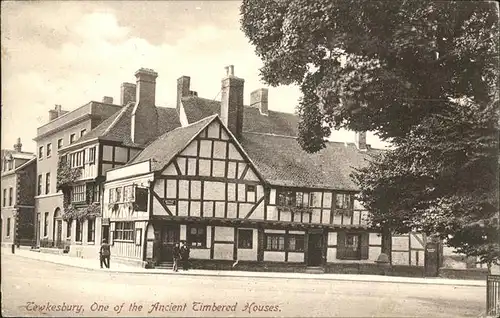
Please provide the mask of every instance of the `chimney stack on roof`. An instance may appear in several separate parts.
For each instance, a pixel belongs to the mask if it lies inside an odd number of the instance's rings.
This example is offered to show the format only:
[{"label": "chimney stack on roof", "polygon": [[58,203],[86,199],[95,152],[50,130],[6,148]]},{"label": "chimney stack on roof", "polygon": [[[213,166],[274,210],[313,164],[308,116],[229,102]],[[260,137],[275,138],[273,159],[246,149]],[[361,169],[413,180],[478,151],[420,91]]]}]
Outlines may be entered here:
[{"label": "chimney stack on roof", "polygon": [[264,115],[268,115],[268,89],[266,88],[261,88],[252,92],[250,96],[250,107],[254,107],[259,109],[261,114]]},{"label": "chimney stack on roof", "polygon": [[243,123],[243,108],[244,86],[244,79],[234,76],[234,65],[226,66],[226,77],[222,78],[221,97],[221,118],[223,122],[236,138],[240,138],[242,133]]},{"label": "chimney stack on roof", "polygon": [[177,100],[176,105],[177,113],[180,114],[181,102],[182,97],[190,96],[190,77],[188,76],[181,76],[181,77],[177,79]]},{"label": "chimney stack on roof", "polygon": [[102,100],[102,103],[111,104],[113,104],[113,97],[105,96],[104,96]]},{"label": "chimney stack on roof", "polygon": [[65,111],[63,111],[61,105],[56,104],[54,109],[49,110],[49,121],[51,121],[57,118],[67,112]]},{"label": "chimney stack on roof", "polygon": [[121,86],[120,105],[124,106],[131,102],[135,102],[136,100],[136,84],[125,82],[121,84]]},{"label": "chimney stack on roof", "polygon": [[21,139],[19,138],[17,138],[17,142],[13,147],[16,152],[21,152],[22,150],[22,146]]},{"label": "chimney stack on roof", "polygon": [[355,133],[355,141],[356,147],[360,150],[367,150],[366,136],[366,132],[364,131],[358,131],[356,132]]},{"label": "chimney stack on roof", "polygon": [[155,99],[156,79],[158,75],[154,70],[142,68],[135,73],[137,79],[136,96],[136,100],[131,119],[131,138],[134,143],[140,144],[144,144],[152,140],[157,136],[158,126],[158,113],[155,104]]}]

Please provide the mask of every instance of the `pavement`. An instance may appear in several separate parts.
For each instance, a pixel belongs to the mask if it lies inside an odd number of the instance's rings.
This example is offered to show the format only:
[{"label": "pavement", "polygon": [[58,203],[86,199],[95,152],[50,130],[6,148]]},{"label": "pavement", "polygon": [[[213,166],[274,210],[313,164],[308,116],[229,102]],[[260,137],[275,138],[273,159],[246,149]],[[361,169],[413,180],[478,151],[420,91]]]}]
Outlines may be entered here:
[{"label": "pavement", "polygon": [[[20,249],[16,249],[15,256],[43,261],[68,266],[91,270],[112,272],[116,273],[153,274],[203,276],[234,277],[278,278],[289,279],[306,279],[344,281],[375,282],[415,284],[450,285],[457,286],[486,286],[486,281],[480,280],[470,280],[439,278],[422,278],[374,275],[350,274],[338,274],[324,273],[320,274],[304,273],[261,272],[241,271],[228,271],[210,270],[192,269],[185,271],[174,272],[167,269],[147,269],[115,262],[111,259],[111,269],[101,269],[98,260],[73,257],[66,254],[61,255],[37,252],[30,250]],[[11,254],[11,250],[6,248],[2,248],[2,254]]]},{"label": "pavement", "polygon": [[1,300],[2,317],[203,317],[377,317],[484,317],[486,291],[484,287],[428,284],[415,284],[317,279],[326,275],[293,275],[302,279],[290,279],[266,277],[239,276],[205,276],[165,271],[165,274],[122,273],[96,269],[79,268],[11,254],[2,254],[1,265]]}]

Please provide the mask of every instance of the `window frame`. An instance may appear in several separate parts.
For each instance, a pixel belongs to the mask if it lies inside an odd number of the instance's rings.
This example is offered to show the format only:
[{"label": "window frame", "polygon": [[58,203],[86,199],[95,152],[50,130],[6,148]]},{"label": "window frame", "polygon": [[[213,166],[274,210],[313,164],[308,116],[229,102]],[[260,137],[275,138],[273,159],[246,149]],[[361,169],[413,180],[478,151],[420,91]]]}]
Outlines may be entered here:
[{"label": "window frame", "polygon": [[95,243],[95,231],[96,223],[95,219],[87,219],[87,242],[91,243]]},{"label": "window frame", "polygon": [[11,218],[9,218],[11,217],[7,218],[6,230],[7,234],[6,232],[6,237],[10,237],[11,229]]},{"label": "window frame", "polygon": [[74,143],[75,141],[76,134],[74,133],[70,135],[70,139],[69,140],[70,144]]},{"label": "window frame", "polygon": [[75,220],[76,224],[75,233],[75,242],[77,242],[82,243],[83,239],[83,232],[82,225],[80,220]]},{"label": "window frame", "polygon": [[43,175],[41,174],[38,175],[38,180],[37,195],[42,195],[43,190],[42,189]]},{"label": "window frame", "polygon": [[39,146],[38,157],[39,160],[43,158],[44,148],[43,146]]},{"label": "window frame", "polygon": [[[207,226],[205,225],[189,225],[187,228],[186,236],[186,240],[189,247],[192,248],[206,248],[207,246],[206,242],[207,240]],[[191,230],[196,229],[197,234],[193,234]],[[199,234],[201,228],[203,231],[203,233]],[[194,243],[195,245],[192,244]]]},{"label": "window frame", "polygon": [[84,136],[85,135],[87,130],[86,129],[82,129],[80,132],[80,138]]},{"label": "window frame", "polygon": [[13,188],[11,187],[9,187],[9,205],[7,206],[11,206],[9,207],[13,206]]},{"label": "window frame", "polygon": [[67,238],[71,238],[72,232],[72,220],[70,219],[66,221],[66,236]]},{"label": "window frame", "polygon": [[50,182],[51,184],[50,179],[51,175],[49,171],[48,173],[45,174],[45,194],[49,194],[50,192]]},{"label": "window frame", "polygon": [[63,138],[59,138],[57,141],[57,149],[61,149],[63,146]]},{"label": "window frame", "polygon": [[3,207],[6,207],[7,199],[7,188],[4,188],[3,191]]},{"label": "window frame", "polygon": [[96,148],[95,146],[93,147],[87,148],[89,149],[88,154],[88,163],[90,164],[94,164],[95,162],[96,152]]},{"label": "window frame", "polygon": [[[71,202],[74,203],[82,203],[86,202],[86,185],[84,184],[80,184],[76,185],[72,185],[74,186],[71,188]],[[78,192],[76,191],[77,189],[78,191]]]},{"label": "window frame", "polygon": [[[237,237],[238,249],[253,249],[253,229],[238,229]],[[249,237],[244,237],[244,236],[249,234]],[[249,242],[249,244],[242,244],[246,242]]]},{"label": "window frame", "polygon": [[135,241],[134,235],[135,233],[135,222],[133,221],[118,221],[120,222],[115,222],[115,226],[113,234],[113,241],[122,242],[134,243]]},{"label": "window frame", "polygon": [[45,212],[44,215],[44,230],[43,235],[44,233],[43,237],[48,237],[48,233],[49,221],[48,223],[49,216],[49,212]]},{"label": "window frame", "polygon": [[47,158],[51,156],[52,154],[52,144],[50,143],[48,143],[46,147],[46,156]]},{"label": "window frame", "polygon": [[[265,234],[264,247],[264,251],[286,252],[286,246],[285,233],[263,233]],[[277,239],[276,244],[277,247],[275,248],[272,246],[274,245],[272,241],[273,239]],[[271,239],[271,244],[269,244],[269,239]],[[281,244],[280,244],[282,240],[282,246],[280,246]]]},{"label": "window frame", "polygon": [[[287,240],[286,244],[288,253],[289,252],[305,252],[305,234],[288,234]],[[295,239],[295,244],[293,250],[290,245],[291,239]],[[297,243],[301,243],[302,244],[297,244]]]}]

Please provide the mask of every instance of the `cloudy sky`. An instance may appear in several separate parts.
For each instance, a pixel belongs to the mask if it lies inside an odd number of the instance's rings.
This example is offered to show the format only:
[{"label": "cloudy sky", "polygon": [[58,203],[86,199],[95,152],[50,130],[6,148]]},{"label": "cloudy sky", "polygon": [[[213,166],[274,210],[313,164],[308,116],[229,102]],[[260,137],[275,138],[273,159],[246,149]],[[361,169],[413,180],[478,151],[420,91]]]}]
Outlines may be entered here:
[{"label": "cloudy sky", "polygon": [[[100,101],[103,96],[111,96],[119,103],[120,83],[135,81],[134,72],[141,67],[152,68],[160,74],[157,80],[157,106],[175,107],[176,91],[176,79],[183,75],[191,76],[191,87],[202,97],[219,99],[220,81],[224,74],[224,67],[231,64],[235,66],[235,75],[245,79],[245,104],[249,101],[250,92],[266,85],[260,81],[258,69],[262,64],[240,29],[239,20],[239,1],[156,1],[149,2],[107,1],[72,2],[54,1],[33,2],[15,1],[1,1],[2,117],[2,148],[11,148],[17,137],[21,137],[24,150],[34,151],[35,145],[36,128],[48,122],[48,110],[59,104],[66,110],[72,110],[92,100]],[[300,93],[296,87],[277,87],[269,90],[269,109],[293,113]],[[331,139],[341,141],[353,141],[353,132],[340,131],[333,134]],[[385,146],[374,135],[368,134],[368,142],[377,148]]]}]

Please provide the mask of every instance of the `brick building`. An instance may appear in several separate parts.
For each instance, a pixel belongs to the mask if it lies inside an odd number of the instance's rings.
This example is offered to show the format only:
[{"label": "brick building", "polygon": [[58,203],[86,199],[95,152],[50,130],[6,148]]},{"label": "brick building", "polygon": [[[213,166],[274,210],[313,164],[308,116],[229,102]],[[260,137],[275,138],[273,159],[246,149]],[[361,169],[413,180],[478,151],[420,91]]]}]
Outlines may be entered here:
[{"label": "brick building", "polygon": [[33,244],[34,232],[34,199],[36,175],[36,162],[34,153],[22,151],[22,145],[19,137],[12,150],[2,150],[1,158],[2,162],[1,167],[1,222],[0,224],[2,245],[9,245],[15,242],[18,244],[29,245]]}]

